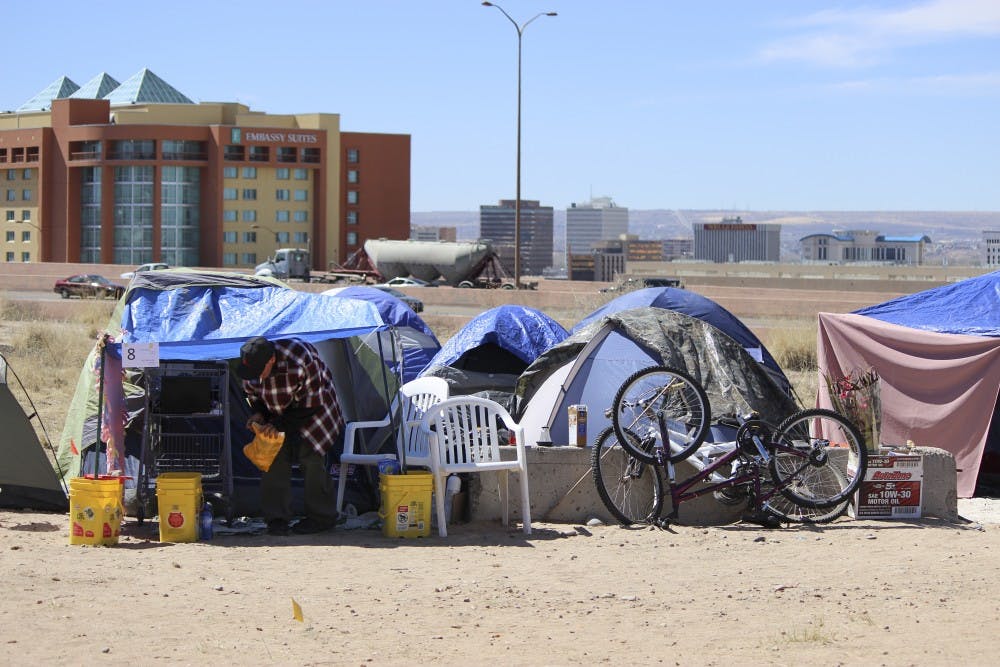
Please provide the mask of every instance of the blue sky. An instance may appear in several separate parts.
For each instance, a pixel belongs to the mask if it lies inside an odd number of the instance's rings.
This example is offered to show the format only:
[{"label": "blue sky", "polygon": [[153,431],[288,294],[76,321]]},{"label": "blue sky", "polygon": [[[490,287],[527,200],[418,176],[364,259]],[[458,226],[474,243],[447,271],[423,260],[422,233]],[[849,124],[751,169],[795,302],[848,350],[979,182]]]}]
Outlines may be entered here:
[{"label": "blue sky", "polygon": [[[917,210],[1000,211],[1000,0],[841,1],[773,0],[505,0],[498,2],[518,23],[549,10],[525,29],[522,42],[522,197],[560,208],[600,195],[633,209],[848,210]],[[81,85],[102,70],[122,81],[146,66],[196,101],[239,101],[267,113],[339,112],[342,129],[412,135],[412,211],[477,210],[479,205],[515,196],[517,32],[501,12],[476,0],[220,2],[169,2],[14,2],[4,10],[6,58],[0,109],[14,109],[62,74]]]}]

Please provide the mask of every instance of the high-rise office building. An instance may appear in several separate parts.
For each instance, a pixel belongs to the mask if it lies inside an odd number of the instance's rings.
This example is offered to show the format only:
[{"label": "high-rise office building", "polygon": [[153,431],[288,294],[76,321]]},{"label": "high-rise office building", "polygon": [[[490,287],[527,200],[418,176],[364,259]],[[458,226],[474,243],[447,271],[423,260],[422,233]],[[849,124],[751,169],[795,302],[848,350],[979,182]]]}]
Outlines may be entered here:
[{"label": "high-rise office building", "polygon": [[616,206],[611,198],[592,198],[589,203],[581,204],[573,203],[566,211],[566,247],[569,254],[588,254],[596,243],[605,240],[615,240],[628,233],[629,213],[628,208]]},{"label": "high-rise office building", "polygon": [[13,112],[0,113],[0,194],[0,228],[9,244],[0,258],[8,262],[35,261],[135,264],[157,261],[186,266],[253,267],[279,245],[312,249],[313,268],[325,269],[331,261],[342,262],[369,238],[405,238],[409,237],[410,135],[341,132],[339,114],[318,113],[273,115],[254,111],[240,103],[196,103],[145,68],[122,84],[102,73],[81,87],[63,76]]},{"label": "high-rise office building", "polygon": [[693,223],[693,253],[695,259],[706,260],[719,263],[728,263],[750,261],[779,261],[780,251],[780,235],[781,225],[744,223],[740,217],[724,219],[718,223]]},{"label": "high-rise office building", "polygon": [[[541,206],[538,200],[520,200],[521,231],[521,244],[520,248],[521,274],[540,276],[545,268],[550,267],[553,262],[553,208],[549,206]],[[491,241],[495,250],[504,266],[513,273],[514,261],[515,200],[500,200],[499,205],[480,205],[480,237]]]}]

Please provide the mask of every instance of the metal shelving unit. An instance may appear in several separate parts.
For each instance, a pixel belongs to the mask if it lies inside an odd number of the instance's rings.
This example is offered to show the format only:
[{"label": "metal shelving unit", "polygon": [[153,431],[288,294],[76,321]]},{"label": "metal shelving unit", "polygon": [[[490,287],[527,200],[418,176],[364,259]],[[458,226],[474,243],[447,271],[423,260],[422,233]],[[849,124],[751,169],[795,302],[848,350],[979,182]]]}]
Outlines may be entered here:
[{"label": "metal shelving unit", "polygon": [[151,501],[155,493],[156,476],[166,472],[195,472],[201,474],[203,490],[207,497],[213,490],[224,498],[228,517],[233,488],[229,419],[229,383],[227,363],[206,361],[186,362],[171,361],[145,370],[147,386],[139,479],[137,485],[138,517],[140,522],[153,514]]}]

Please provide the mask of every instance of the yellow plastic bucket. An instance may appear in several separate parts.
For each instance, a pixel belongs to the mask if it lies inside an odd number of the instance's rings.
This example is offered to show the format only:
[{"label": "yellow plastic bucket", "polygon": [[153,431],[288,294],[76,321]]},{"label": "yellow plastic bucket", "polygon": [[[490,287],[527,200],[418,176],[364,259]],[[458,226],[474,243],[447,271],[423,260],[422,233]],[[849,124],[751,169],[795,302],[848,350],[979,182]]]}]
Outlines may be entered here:
[{"label": "yellow plastic bucket", "polygon": [[433,476],[428,471],[413,471],[406,474],[385,475],[381,473],[379,486],[381,501],[379,515],[382,520],[382,531],[386,537],[421,537],[430,535],[431,525],[431,498],[433,487]]},{"label": "yellow plastic bucket", "polygon": [[112,546],[118,544],[122,519],[124,514],[122,499],[124,478],[115,477],[83,478],[70,479],[70,529],[69,544],[74,545]]},{"label": "yellow plastic bucket", "polygon": [[202,504],[202,479],[200,473],[173,472],[162,473],[157,477],[156,490],[159,520],[159,537],[161,542],[193,542],[198,540],[198,514]]}]

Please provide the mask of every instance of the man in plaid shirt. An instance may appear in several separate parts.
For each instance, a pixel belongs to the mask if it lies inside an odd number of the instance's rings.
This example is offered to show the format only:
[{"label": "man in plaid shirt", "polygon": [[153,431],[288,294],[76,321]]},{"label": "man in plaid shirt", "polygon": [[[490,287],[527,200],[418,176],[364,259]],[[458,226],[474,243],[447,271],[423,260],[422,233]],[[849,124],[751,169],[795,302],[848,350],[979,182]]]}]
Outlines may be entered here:
[{"label": "man in plaid shirt", "polygon": [[262,337],[254,337],[242,345],[240,364],[237,371],[253,412],[249,421],[267,425],[285,433],[285,441],[268,471],[261,475],[261,506],[271,534],[288,534],[292,516],[291,477],[293,459],[297,460],[304,478],[305,518],[292,526],[291,531],[300,534],[316,533],[332,528],[336,520],[334,488],[325,466],[325,455],[333,447],[344,428],[344,420],[335,394],[332,373],[311,344],[293,339],[270,341]]}]

